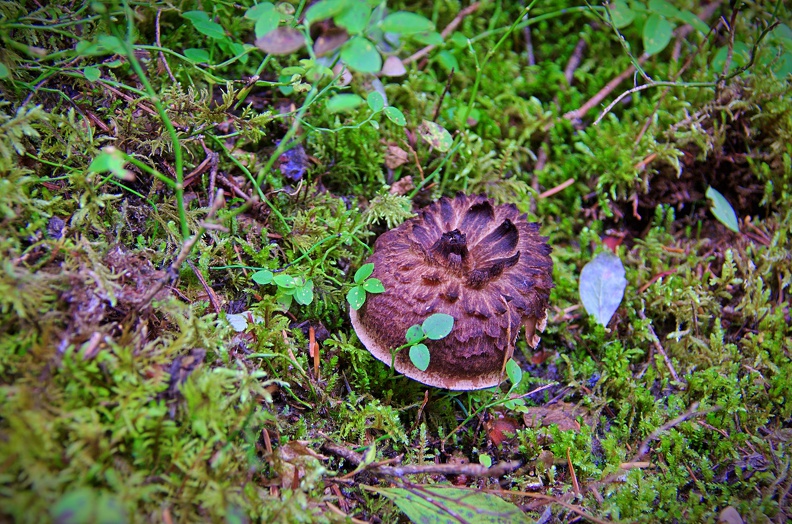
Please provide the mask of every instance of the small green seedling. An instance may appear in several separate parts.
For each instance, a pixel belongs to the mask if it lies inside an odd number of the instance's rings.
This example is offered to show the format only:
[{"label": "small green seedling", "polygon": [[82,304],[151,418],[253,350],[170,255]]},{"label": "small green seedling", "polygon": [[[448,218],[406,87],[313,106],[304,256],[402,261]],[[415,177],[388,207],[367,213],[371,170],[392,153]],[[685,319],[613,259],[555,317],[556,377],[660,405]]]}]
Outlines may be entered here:
[{"label": "small green seedling", "polygon": [[275,284],[278,289],[276,296],[277,303],[287,311],[294,300],[301,305],[309,305],[313,300],[313,289],[314,285],[312,280],[299,277],[294,277],[284,274],[275,275],[272,271],[266,270],[255,272],[251,277],[252,280],[261,285]]},{"label": "small green seedling", "polygon": [[377,294],[385,291],[384,286],[380,280],[376,278],[369,278],[374,270],[374,263],[368,263],[360,267],[354,275],[354,281],[356,285],[347,293],[347,300],[353,310],[358,310],[365,302],[367,293],[372,293]]},{"label": "small green seedling", "polygon": [[416,324],[407,329],[405,336],[407,343],[393,351],[391,367],[393,367],[396,353],[405,347],[409,347],[409,354],[411,362],[420,370],[424,371],[428,368],[430,361],[430,354],[427,346],[423,343],[426,339],[435,340],[440,340],[447,336],[453,328],[454,322],[454,318],[450,315],[441,313],[437,313],[427,317],[421,325]]}]

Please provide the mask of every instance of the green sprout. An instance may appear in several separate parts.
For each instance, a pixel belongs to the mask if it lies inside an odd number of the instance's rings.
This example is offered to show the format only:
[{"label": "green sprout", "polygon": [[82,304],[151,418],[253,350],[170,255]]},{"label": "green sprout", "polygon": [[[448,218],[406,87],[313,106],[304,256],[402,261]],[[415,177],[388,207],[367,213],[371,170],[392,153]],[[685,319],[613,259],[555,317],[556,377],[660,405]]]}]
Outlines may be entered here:
[{"label": "green sprout", "polygon": [[439,340],[445,338],[452,330],[454,323],[454,318],[450,315],[442,313],[438,313],[430,316],[425,319],[422,324],[416,324],[407,329],[405,336],[407,343],[397,348],[392,351],[392,357],[391,368],[394,367],[396,353],[405,348],[409,347],[409,354],[411,362],[420,370],[424,371],[428,368],[430,361],[430,355],[428,347],[423,342],[428,339],[433,340]]},{"label": "green sprout", "polygon": [[287,311],[294,300],[301,305],[309,305],[313,300],[314,295],[313,290],[314,285],[312,280],[301,277],[293,277],[289,275],[283,274],[274,275],[272,271],[266,270],[262,270],[253,274],[250,279],[261,285],[275,284],[278,289],[276,296],[276,302]]},{"label": "green sprout", "polygon": [[347,300],[353,310],[358,310],[365,302],[367,293],[372,293],[377,294],[385,291],[384,286],[380,280],[376,278],[369,278],[374,270],[374,263],[368,263],[360,267],[354,275],[354,281],[356,285],[347,293]]}]

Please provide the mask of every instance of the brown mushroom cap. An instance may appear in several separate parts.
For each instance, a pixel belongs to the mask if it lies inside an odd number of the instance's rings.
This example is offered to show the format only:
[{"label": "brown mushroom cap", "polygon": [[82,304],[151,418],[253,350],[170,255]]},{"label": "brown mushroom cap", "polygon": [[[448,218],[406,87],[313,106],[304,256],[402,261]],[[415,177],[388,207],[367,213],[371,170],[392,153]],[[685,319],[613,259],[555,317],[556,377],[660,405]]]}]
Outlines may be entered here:
[{"label": "brown mushroom cap", "polygon": [[427,385],[456,390],[478,389],[495,386],[501,382],[505,362],[510,358],[521,326],[525,326],[527,340],[534,348],[538,342],[535,329],[543,330],[552,277],[551,249],[539,234],[539,224],[532,223],[511,204],[496,206],[484,196],[467,196],[461,193],[453,199],[445,197],[420,211],[418,216],[381,235],[368,262],[374,263],[373,277],[380,279],[386,288],[384,293],[367,295],[366,302],[358,311],[350,310],[351,321],[359,338],[372,354],[387,365],[391,365],[391,350],[405,344],[406,329],[435,313],[449,313],[455,320],[451,333],[443,339],[425,341],[430,353],[430,365],[424,372],[412,365],[407,349],[398,352],[394,363],[397,371]]}]

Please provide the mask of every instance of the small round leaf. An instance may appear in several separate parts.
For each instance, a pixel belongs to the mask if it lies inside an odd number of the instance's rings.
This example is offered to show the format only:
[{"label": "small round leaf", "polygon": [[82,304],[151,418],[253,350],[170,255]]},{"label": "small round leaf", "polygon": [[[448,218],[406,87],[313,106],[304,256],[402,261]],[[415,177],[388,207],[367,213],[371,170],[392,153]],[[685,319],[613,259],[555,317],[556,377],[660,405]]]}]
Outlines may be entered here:
[{"label": "small round leaf", "polygon": [[366,279],[373,273],[374,267],[374,263],[367,263],[360,267],[356,272],[354,276],[355,283],[359,283]]},{"label": "small round leaf", "polygon": [[409,356],[411,361],[415,367],[424,372],[428,368],[430,361],[430,354],[426,345],[422,344],[417,344],[410,347]]},{"label": "small round leaf", "polygon": [[374,112],[379,112],[384,108],[385,104],[383,96],[377,91],[373,91],[367,95],[367,103],[370,109]]},{"label": "small round leaf", "polygon": [[101,76],[101,69],[97,66],[90,66],[85,68],[83,72],[86,79],[92,82],[96,82]]},{"label": "small round leaf", "polygon": [[342,93],[334,96],[327,101],[326,108],[329,113],[333,113],[348,112],[353,110],[358,107],[363,103],[363,99],[359,95],[350,93]]},{"label": "small round leaf", "polygon": [[255,282],[261,285],[266,285],[272,283],[274,275],[271,271],[267,270],[263,270],[255,273],[250,278]]},{"label": "small round leaf", "polygon": [[424,335],[423,330],[420,325],[416,324],[408,328],[405,336],[407,343],[414,343],[419,341],[423,339]]},{"label": "small round leaf", "polygon": [[523,374],[522,370],[519,365],[514,359],[510,359],[506,365],[506,372],[512,384],[512,388],[516,387],[520,382],[522,380]]},{"label": "small round leaf", "polygon": [[284,274],[279,274],[273,278],[274,283],[279,287],[286,288],[292,288],[296,287],[297,283],[294,278],[288,275]]},{"label": "small round leaf", "polygon": [[370,293],[378,294],[379,293],[383,293],[385,290],[384,286],[380,280],[375,278],[371,278],[363,282],[363,286],[366,291]]},{"label": "small round leaf", "polygon": [[425,17],[414,13],[404,11],[400,11],[388,15],[380,24],[381,29],[385,32],[394,33],[398,33],[404,35],[433,31],[435,27],[431,21]]},{"label": "small round leaf", "polygon": [[380,54],[372,42],[366,38],[361,36],[357,36],[348,41],[342,48],[340,58],[351,68],[360,72],[374,73],[379,72],[382,66],[382,59]]},{"label": "small round leaf", "polygon": [[310,279],[304,286],[297,288],[293,294],[294,298],[298,304],[303,305],[307,305],[311,303],[313,299],[313,283]]},{"label": "small round leaf", "polygon": [[452,330],[454,323],[454,319],[451,315],[440,313],[432,315],[423,321],[422,328],[425,334],[429,339],[438,340],[447,336]]},{"label": "small round leaf", "polygon": [[444,128],[438,124],[427,120],[423,120],[417,131],[421,138],[433,148],[441,152],[447,152],[453,144],[453,140],[449,132]]},{"label": "small round leaf", "polygon": [[366,292],[362,286],[355,286],[348,292],[347,296],[347,300],[350,305],[351,309],[358,310],[365,302],[366,296]]},{"label": "small round leaf", "polygon": [[384,112],[388,119],[398,126],[406,126],[406,120],[402,112],[394,106],[389,106],[384,109]]},{"label": "small round leaf", "polygon": [[666,19],[654,13],[646,20],[643,31],[643,38],[644,52],[649,55],[653,55],[659,53],[667,46],[671,39],[673,33],[674,25]]}]

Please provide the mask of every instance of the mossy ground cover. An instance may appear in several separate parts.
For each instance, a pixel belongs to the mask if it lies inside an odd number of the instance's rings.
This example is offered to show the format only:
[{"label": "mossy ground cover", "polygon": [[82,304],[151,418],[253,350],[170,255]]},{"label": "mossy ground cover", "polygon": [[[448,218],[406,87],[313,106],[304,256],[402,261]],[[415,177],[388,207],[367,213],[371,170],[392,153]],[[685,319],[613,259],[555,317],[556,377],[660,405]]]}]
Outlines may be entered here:
[{"label": "mossy ground cover", "polygon": [[[0,3],[0,464],[0,514],[18,522],[397,522],[423,511],[463,523],[464,495],[440,495],[437,486],[491,490],[508,503],[486,515],[517,521],[512,508],[531,521],[714,522],[738,514],[747,522],[785,522],[792,517],[792,394],[792,235],[792,31],[782,23],[792,15],[782,2],[614,2],[609,6],[537,1],[527,13],[516,1],[372,2],[366,19],[343,2],[323,2],[305,21],[312,2],[295,1],[251,9],[251,2]],[[522,381],[483,391],[451,393],[393,375],[361,346],[349,322],[347,296],[376,236],[435,199],[458,192],[482,193],[527,213],[553,245],[554,282],[549,321],[537,353],[518,343]],[[605,328],[581,308],[578,287],[582,266],[607,249],[622,259],[628,284],[620,306]],[[715,219],[705,194],[710,186],[722,194],[739,217],[739,234]],[[406,68],[401,76],[374,76],[383,60]],[[382,32],[388,12],[420,13],[424,19],[391,18]],[[286,48],[294,34],[318,47]],[[477,473],[513,461],[496,476]],[[426,130],[449,131],[431,144]],[[332,67],[347,61],[351,79]],[[275,31],[283,38],[252,42]],[[414,467],[412,474],[387,467]]]}]

